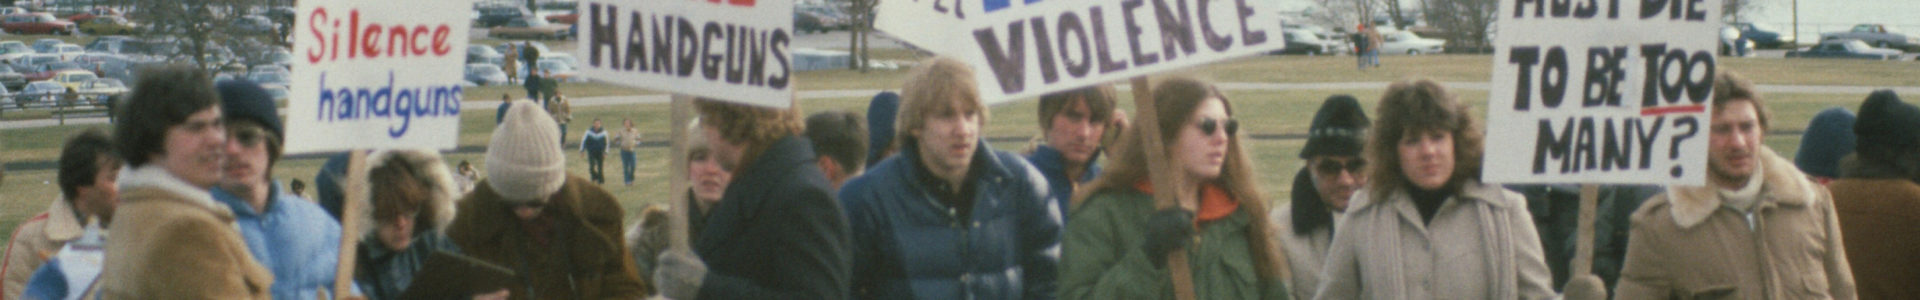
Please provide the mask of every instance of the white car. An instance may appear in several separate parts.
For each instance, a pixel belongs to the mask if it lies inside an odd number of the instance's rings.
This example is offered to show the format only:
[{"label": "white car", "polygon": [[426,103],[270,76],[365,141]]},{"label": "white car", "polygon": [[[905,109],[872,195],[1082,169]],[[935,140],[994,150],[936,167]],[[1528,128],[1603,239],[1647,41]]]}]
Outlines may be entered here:
[{"label": "white car", "polygon": [[1445,41],[1421,37],[1411,32],[1405,31],[1386,32],[1383,36],[1383,42],[1380,50],[1380,54],[1387,55],[1405,54],[1409,55],[1432,54],[1442,53],[1445,43]]},{"label": "white car", "polygon": [[80,46],[75,44],[68,43],[58,45],[52,48],[55,50],[51,53],[59,56],[61,61],[72,61],[87,52]]},{"label": "white car", "polygon": [[15,60],[28,55],[36,54],[37,52],[23,42],[19,41],[0,41],[0,63],[12,64]]}]

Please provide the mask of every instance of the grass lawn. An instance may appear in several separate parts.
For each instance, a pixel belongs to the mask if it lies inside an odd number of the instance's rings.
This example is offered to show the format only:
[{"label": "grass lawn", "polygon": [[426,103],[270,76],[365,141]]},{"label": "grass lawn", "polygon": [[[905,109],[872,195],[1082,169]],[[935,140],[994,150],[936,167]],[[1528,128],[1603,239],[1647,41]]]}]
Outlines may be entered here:
[{"label": "grass lawn", "polygon": [[[1385,68],[1360,72],[1352,68],[1353,57],[1294,57],[1260,56],[1184,70],[1176,72],[1223,82],[1342,82],[1389,81],[1421,76],[1443,81],[1485,81],[1489,76],[1489,56],[1438,55],[1414,57],[1390,56],[1382,58]],[[1729,69],[1739,70],[1761,84],[1920,86],[1920,69],[1912,62],[1862,62],[1819,60],[1737,59],[1723,59]],[[1307,91],[1228,91],[1248,135],[1303,134],[1321,99],[1336,93],[1353,94],[1370,112],[1382,90],[1315,90]],[[14,170],[0,185],[0,232],[11,232],[17,223],[41,211],[58,195],[54,170]],[[630,213],[667,198],[668,158],[664,146],[640,149],[635,186],[620,185],[618,154],[610,154],[606,165],[610,184],[606,186]],[[1293,176],[1300,165],[1297,154],[1304,141],[1296,139],[1259,139],[1245,143],[1256,164],[1266,199],[1284,203]],[[567,137],[574,144],[593,118],[600,118],[611,128],[618,127],[621,119],[633,118],[648,142],[664,141],[669,133],[667,104],[637,104],[577,109]],[[0,161],[17,162],[51,161],[57,157],[60,144],[69,136],[88,128],[108,128],[104,125],[73,125],[0,131]],[[1865,95],[1845,94],[1784,94],[1765,94],[1773,116],[1774,131],[1798,132],[1819,111],[1830,107],[1856,108]],[[994,138],[1009,138],[1023,142],[998,142],[991,147],[1011,152],[1026,149],[1037,132],[1035,101],[1017,101],[992,108],[983,135]],[[867,72],[831,70],[796,73],[797,88],[804,90],[865,89],[897,89],[907,70],[876,70]],[[459,144],[463,146],[485,146],[494,127],[492,110],[474,110],[463,116]],[[798,105],[803,112],[845,110],[865,114],[866,97],[807,99]],[[604,83],[568,83],[561,90],[574,97],[657,93]],[[277,164],[274,175],[282,180],[299,179],[310,182],[322,159],[290,159]],[[518,85],[467,89],[468,99],[497,99],[499,94],[524,95]],[[1800,137],[1796,134],[1772,134],[1765,143],[1784,154],[1795,153]],[[1484,120],[1486,91],[1456,91],[1457,97],[1474,106],[1473,113]],[[586,160],[578,151],[567,151],[570,173],[586,176]],[[920,59],[915,53],[899,50],[876,51],[875,58],[905,61]],[[482,153],[448,153],[449,166],[465,159],[484,169]],[[1131,110],[1130,93],[1122,93],[1121,108]],[[10,35],[7,39],[35,39]]]}]

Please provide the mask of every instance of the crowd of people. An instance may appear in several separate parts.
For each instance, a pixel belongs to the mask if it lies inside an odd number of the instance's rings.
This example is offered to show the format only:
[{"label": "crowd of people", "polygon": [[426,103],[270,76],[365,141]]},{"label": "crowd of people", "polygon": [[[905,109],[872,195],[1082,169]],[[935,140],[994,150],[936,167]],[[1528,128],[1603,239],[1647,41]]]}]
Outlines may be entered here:
[{"label": "crowd of people", "polygon": [[[1436,81],[1412,79],[1389,84],[1370,115],[1356,97],[1334,94],[1320,103],[1297,156],[1303,165],[1294,175],[1288,199],[1266,199],[1242,126],[1232,98],[1208,81],[1178,76],[1155,81],[1141,116],[1119,109],[1116,88],[1104,84],[1041,96],[1037,111],[1037,139],[1016,151],[993,147],[982,134],[991,112],[979,96],[974,68],[950,57],[919,63],[898,90],[874,96],[865,113],[826,111],[803,117],[797,108],[772,108],[699,98],[675,171],[688,175],[686,189],[632,217],[606,188],[605,155],[619,151],[623,184],[632,185],[641,135],[629,117],[615,130],[594,119],[577,144],[590,166],[586,177],[568,171],[565,127],[572,117],[564,97],[530,91],[530,100],[503,99],[480,168],[464,161],[452,166],[435,150],[392,149],[367,152],[363,174],[347,174],[344,159],[331,159],[313,181],[317,200],[283,187],[271,171],[280,159],[286,131],[271,99],[258,85],[244,80],[214,82],[206,71],[180,65],[145,72],[110,131],[89,130],[70,137],[59,156],[60,198],[16,230],[6,249],[0,299],[316,299],[340,296],[398,300],[428,294],[467,299],[1109,299],[1540,299],[1811,299],[1896,298],[1917,293],[1920,207],[1920,109],[1888,91],[1874,92],[1859,108],[1826,110],[1813,119],[1796,157],[1787,158],[1760,142],[1773,117],[1751,82],[1728,70],[1715,74],[1708,132],[1708,183],[1704,186],[1600,185],[1595,212],[1580,211],[1578,185],[1498,185],[1480,180],[1488,137],[1468,106]],[[332,295],[343,233],[362,237],[352,250],[351,295]],[[1579,214],[1596,214],[1592,242],[1576,242]],[[483,267],[449,272],[439,261],[452,257]],[[1577,262],[1580,244],[1590,244],[1592,261]],[[358,232],[343,232],[342,215],[357,221]],[[675,226],[674,206],[685,212],[684,228]]]}]

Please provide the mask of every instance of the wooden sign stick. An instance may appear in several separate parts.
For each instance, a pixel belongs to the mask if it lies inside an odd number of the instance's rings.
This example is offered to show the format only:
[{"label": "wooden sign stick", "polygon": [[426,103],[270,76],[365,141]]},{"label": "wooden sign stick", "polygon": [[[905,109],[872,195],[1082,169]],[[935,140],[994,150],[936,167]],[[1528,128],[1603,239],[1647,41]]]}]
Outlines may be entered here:
[{"label": "wooden sign stick", "polygon": [[680,94],[674,94],[671,101],[671,142],[669,172],[670,176],[669,193],[669,251],[691,251],[691,240],[689,223],[691,211],[687,191],[690,187],[687,169],[688,161],[686,155],[690,146],[687,141],[689,136],[702,133],[689,131],[687,127],[694,117],[693,106],[694,97]]},{"label": "wooden sign stick", "polygon": [[1592,274],[1591,268],[1595,243],[1594,236],[1597,201],[1599,186],[1595,184],[1582,184],[1580,194],[1576,236],[1576,251],[1571,266],[1570,276],[1576,276]]},{"label": "wooden sign stick", "polygon": [[334,278],[333,295],[334,299],[345,299],[351,296],[352,277],[356,266],[357,248],[363,229],[359,228],[361,215],[357,212],[369,199],[365,199],[366,193],[358,193],[366,183],[366,151],[358,150],[350,150],[346,177],[342,184],[344,200],[341,217],[341,238],[338,254],[338,263]]},{"label": "wooden sign stick", "polygon": [[[1197,210],[1197,207],[1186,207],[1195,196],[1180,190],[1184,177],[1176,173],[1176,167],[1166,159],[1164,137],[1160,136],[1158,123],[1157,112],[1148,78],[1143,76],[1131,79],[1131,87],[1136,108],[1136,130],[1140,131],[1144,140],[1144,148],[1149,170],[1149,177],[1155,191],[1154,196],[1156,209],[1179,207],[1190,210]],[[1191,300],[1196,298],[1185,248],[1174,250],[1168,254],[1167,261],[1168,273],[1173,284],[1175,298],[1179,300]]]}]

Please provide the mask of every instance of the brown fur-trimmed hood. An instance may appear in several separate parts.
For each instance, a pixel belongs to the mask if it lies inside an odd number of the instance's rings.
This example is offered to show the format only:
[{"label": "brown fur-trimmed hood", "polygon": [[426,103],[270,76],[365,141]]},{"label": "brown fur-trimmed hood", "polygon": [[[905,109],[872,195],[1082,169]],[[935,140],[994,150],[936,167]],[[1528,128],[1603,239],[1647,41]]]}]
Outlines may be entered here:
[{"label": "brown fur-trimmed hood", "polygon": [[[455,217],[457,206],[455,201],[462,196],[451,171],[437,152],[427,149],[398,149],[375,151],[367,156],[368,165],[362,172],[366,172],[393,163],[405,163],[415,167],[414,177],[426,180],[431,183],[430,189],[433,198],[426,202],[427,209],[433,212],[434,218],[430,224],[421,224],[416,226],[430,226],[431,230],[442,233]],[[359,216],[358,222],[363,235],[373,233],[377,228],[372,202],[362,202],[353,213]],[[351,192],[359,194],[361,201],[370,201],[372,197],[372,186],[380,183],[370,182]],[[369,178],[364,174],[358,174],[362,178]]]},{"label": "brown fur-trimmed hood", "polygon": [[[1789,206],[1806,206],[1818,201],[1824,192],[1807,178],[1791,161],[1778,155],[1771,148],[1761,147],[1757,155],[1762,180],[1762,201]],[[1700,224],[1722,205],[1717,186],[1708,185],[1692,187],[1672,187],[1666,192],[1671,206],[1670,211],[1676,223],[1684,229]]]}]

